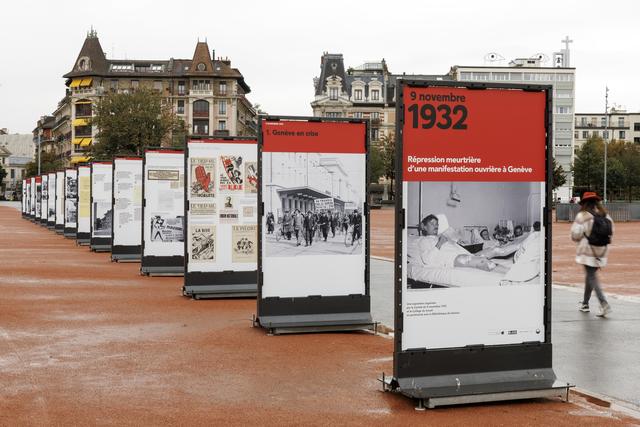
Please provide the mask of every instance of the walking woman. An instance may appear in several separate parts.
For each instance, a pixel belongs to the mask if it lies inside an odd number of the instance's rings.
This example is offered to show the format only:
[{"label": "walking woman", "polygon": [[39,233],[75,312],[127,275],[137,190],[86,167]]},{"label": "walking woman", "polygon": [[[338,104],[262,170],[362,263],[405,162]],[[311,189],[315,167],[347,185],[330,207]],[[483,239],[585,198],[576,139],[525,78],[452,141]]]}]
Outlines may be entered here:
[{"label": "walking woman", "polygon": [[612,311],[601,288],[597,275],[597,269],[606,266],[610,240],[613,230],[613,222],[601,202],[601,198],[594,192],[585,192],[580,202],[581,208],[571,228],[571,239],[577,243],[576,262],[583,265],[586,272],[584,297],[578,309],[583,312],[589,312],[589,301],[594,290],[600,303],[600,309],[596,316],[604,317]]}]

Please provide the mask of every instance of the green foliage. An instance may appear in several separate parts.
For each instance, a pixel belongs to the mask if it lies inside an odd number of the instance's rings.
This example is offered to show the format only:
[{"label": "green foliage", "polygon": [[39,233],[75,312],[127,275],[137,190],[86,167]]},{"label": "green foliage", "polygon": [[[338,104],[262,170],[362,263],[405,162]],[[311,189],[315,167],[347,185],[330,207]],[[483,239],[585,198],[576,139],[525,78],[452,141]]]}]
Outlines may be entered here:
[{"label": "green foliage", "polygon": [[385,175],[384,170],[384,164],[382,150],[379,145],[371,145],[369,154],[370,176],[370,182],[375,183],[379,182],[379,178]]},{"label": "green foliage", "polygon": [[382,158],[382,162],[384,174],[391,182],[389,195],[392,199],[395,192],[394,189],[395,169],[396,143],[394,134],[389,134],[387,135],[383,135],[380,139],[380,143]]},{"label": "green foliage", "polygon": [[555,157],[553,160],[553,174],[552,191],[559,187],[563,186],[566,182],[566,177],[565,172],[562,166],[556,162]]},{"label": "green foliage", "polygon": [[[41,174],[49,173],[54,172],[63,168],[64,167],[64,163],[56,153],[42,151],[40,160],[41,166]],[[38,175],[38,162],[37,158],[30,162],[26,166],[26,176],[30,177]]]},{"label": "green foliage", "polygon": [[96,104],[91,124],[96,125],[98,129],[97,142],[91,146],[90,155],[97,160],[109,160],[118,155],[141,155],[146,147],[154,147],[165,145],[184,144],[184,139],[174,141],[171,135],[173,131],[178,132],[185,127],[182,122],[176,119],[170,104],[163,103],[161,96],[156,92],[146,89],[139,89],[132,93],[111,93],[100,99]]},{"label": "green foliage", "polygon": [[1,188],[4,179],[7,175],[7,173],[5,169],[4,169],[2,165],[0,165],[0,186]]},{"label": "green foliage", "polygon": [[[640,195],[640,145],[619,140],[610,142],[607,147],[607,200],[630,200],[637,199]],[[576,152],[573,169],[574,175],[574,185],[582,191],[591,190],[601,194],[604,190],[604,141],[597,137],[592,137]]]}]

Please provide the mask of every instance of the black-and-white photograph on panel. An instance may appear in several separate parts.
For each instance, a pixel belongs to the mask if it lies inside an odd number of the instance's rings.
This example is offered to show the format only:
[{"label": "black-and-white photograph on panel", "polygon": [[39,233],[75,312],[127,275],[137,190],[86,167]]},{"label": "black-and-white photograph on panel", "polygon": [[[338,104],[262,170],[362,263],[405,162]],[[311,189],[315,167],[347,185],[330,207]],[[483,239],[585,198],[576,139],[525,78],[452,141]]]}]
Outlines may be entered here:
[{"label": "black-and-white photograph on panel", "polygon": [[36,186],[36,178],[31,176],[30,181],[30,200],[29,213],[32,220],[35,219],[36,215],[36,195],[37,191]]},{"label": "black-and-white photograph on panel", "polygon": [[[255,271],[257,267],[257,150],[256,140],[216,141],[201,141],[196,140],[188,142],[189,154],[187,161],[188,184],[187,201],[189,208],[188,213],[187,272]],[[255,284],[255,278],[251,278],[251,283]]]},{"label": "black-and-white photograph on panel", "polygon": [[27,217],[31,215],[31,180],[32,179],[28,178],[27,179],[23,181],[25,182],[24,187],[24,192],[25,196],[23,202],[24,200],[24,211]]},{"label": "black-and-white photograph on panel", "polygon": [[49,193],[48,180],[48,174],[43,174],[41,177],[41,202],[40,221],[43,225],[47,223],[48,213],[48,197]]},{"label": "black-and-white photograph on panel", "polygon": [[65,182],[64,171],[57,171],[56,174],[56,190],[55,213],[55,228],[57,232],[62,233],[64,228],[64,201],[65,197],[64,192]]},{"label": "black-and-white photograph on panel", "polygon": [[420,289],[528,285],[543,285],[545,280],[541,271],[544,265],[544,236],[541,232],[542,210],[545,183],[533,182],[424,182],[414,181],[407,184],[408,207],[407,212],[408,229],[407,236],[407,290]]},{"label": "black-and-white photograph on panel", "polygon": [[55,172],[48,174],[48,195],[47,202],[48,200],[47,213],[47,224],[50,228],[55,226],[56,207],[57,193],[57,176]]},{"label": "black-and-white photograph on panel", "polygon": [[75,169],[69,168],[65,170],[64,179],[64,222],[65,234],[70,235],[75,234],[77,226],[78,191],[77,170]]},{"label": "black-and-white photograph on panel", "polygon": [[283,153],[275,152],[263,154],[263,176],[269,177],[269,183],[265,185],[264,201],[266,217],[265,256],[272,257],[287,257],[333,255],[357,255],[363,253],[362,240],[363,213],[365,188],[365,170],[362,166],[362,155],[347,153]]},{"label": "black-and-white photograph on panel", "polygon": [[42,206],[42,177],[38,175],[35,179],[35,220],[40,221],[41,220]]},{"label": "black-and-white photograph on panel", "polygon": [[143,256],[142,271],[147,273],[148,258],[155,257],[157,262],[161,256],[165,259],[172,257],[172,265],[167,265],[168,261],[152,266],[155,269],[183,274],[184,250],[184,152],[174,150],[150,150],[145,152],[143,195]]},{"label": "black-and-white photograph on panel", "polygon": [[112,163],[95,162],[92,164],[91,179],[91,183],[92,205],[91,209],[92,225],[92,237],[111,238],[112,222]]},{"label": "black-and-white photograph on panel", "polygon": [[142,232],[142,158],[115,158],[113,168],[113,236],[112,259],[140,259]]}]

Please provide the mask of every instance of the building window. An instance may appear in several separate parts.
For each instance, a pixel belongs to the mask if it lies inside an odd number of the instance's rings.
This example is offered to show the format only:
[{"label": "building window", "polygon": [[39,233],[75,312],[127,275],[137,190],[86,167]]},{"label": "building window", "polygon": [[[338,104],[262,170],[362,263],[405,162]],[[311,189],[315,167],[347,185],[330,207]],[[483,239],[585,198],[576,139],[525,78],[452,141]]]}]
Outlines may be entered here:
[{"label": "building window", "polygon": [[226,100],[219,100],[218,107],[219,105],[219,112],[218,110],[219,115],[226,115],[227,109],[227,104]]},{"label": "building window", "polygon": [[[639,144],[640,144],[640,137],[634,137],[634,143]],[[23,176],[24,178],[24,173]]]},{"label": "building window", "polygon": [[486,81],[489,79],[489,73],[487,72],[473,72],[472,74],[472,78],[473,80]]},{"label": "building window", "polygon": [[193,116],[196,117],[208,117],[209,115],[209,102],[204,100],[198,100],[193,103]]},{"label": "building window", "polygon": [[91,117],[92,115],[92,105],[89,103],[79,103],[77,104],[76,105],[76,112],[75,116],[78,117]]},{"label": "building window", "polygon": [[178,81],[178,85],[177,89],[178,91],[178,95],[182,95],[181,96],[185,95],[185,81]]},{"label": "building window", "polygon": [[574,133],[574,139],[578,139],[579,137],[579,133],[580,132],[576,131]]},{"label": "building window", "polygon": [[177,103],[177,114],[184,114],[185,112],[185,101],[183,100],[178,100]]},{"label": "building window", "polygon": [[162,81],[160,80],[155,80],[154,83],[154,90],[157,91],[162,91]]},{"label": "building window", "polygon": [[599,133],[598,131],[594,131],[593,130],[592,135],[594,138],[598,138],[599,137]]},{"label": "building window", "polygon": [[640,123],[634,123],[634,131],[640,131]]},{"label": "building window", "polygon": [[75,137],[91,137],[92,135],[92,128],[89,124],[85,126],[76,126],[75,129]]},{"label": "building window", "polygon": [[110,90],[114,92],[117,91],[118,87],[118,80],[114,79],[113,78],[110,82]]},{"label": "building window", "polygon": [[333,87],[329,89],[329,92],[330,100],[337,100],[338,98],[338,89],[337,87]]},{"label": "building window", "polygon": [[583,131],[582,134],[582,138],[584,139],[588,139],[589,137],[589,132],[587,131]]},{"label": "building window", "polygon": [[353,115],[354,119],[355,118],[361,119],[363,117],[363,113],[361,112],[354,112]]},{"label": "building window", "polygon": [[361,99],[362,101],[362,96],[363,92],[362,89],[355,89],[354,92],[354,100],[360,101]]},{"label": "building window", "polygon": [[137,80],[132,80],[131,83],[131,87],[133,90],[137,90],[139,87],[139,81]]},{"label": "building window", "polygon": [[601,117],[601,125],[602,127],[606,127],[607,126],[607,122],[606,117]]},{"label": "building window", "polygon": [[618,127],[624,127],[625,125],[624,120],[625,122],[624,117],[618,117]]},{"label": "building window", "polygon": [[569,114],[570,112],[570,107],[564,106],[557,106],[556,109],[556,113],[561,114]]},{"label": "building window", "polygon": [[227,89],[227,87],[226,82],[223,81],[219,83],[219,94],[222,95],[226,95]]},{"label": "building window", "polygon": [[509,79],[509,73],[503,72],[494,72],[493,75],[493,79],[497,81],[505,81]]},{"label": "building window", "polygon": [[621,130],[619,132],[619,139],[624,140],[626,137],[625,131]]},{"label": "building window", "polygon": [[469,72],[461,72],[460,75],[460,79],[463,80],[471,80],[471,73]]},{"label": "building window", "polygon": [[381,119],[380,118],[380,113],[378,112],[371,112],[370,115],[370,119],[375,120]]},{"label": "building window", "polygon": [[603,131],[603,138],[606,140],[608,140],[609,136],[609,132],[610,131],[607,130]]},{"label": "building window", "polygon": [[580,121],[582,127],[586,126],[587,122],[587,118],[585,117],[581,117],[581,123]]},{"label": "building window", "polygon": [[377,141],[379,138],[379,129],[375,128],[372,128],[371,131],[371,138],[373,141]]},{"label": "building window", "polygon": [[10,171],[10,177],[11,179],[15,179],[15,169],[11,168]]},{"label": "building window", "polygon": [[342,116],[341,112],[326,112],[325,115],[325,117],[330,118],[338,118],[342,117]]},{"label": "building window", "polygon": [[572,81],[572,75],[570,74],[557,74],[556,76],[556,80],[559,81]]},{"label": "building window", "polygon": [[218,130],[226,130],[226,122],[225,120],[222,120],[218,121]]},{"label": "building window", "polygon": [[379,97],[380,91],[378,90],[372,90],[371,93],[371,98],[373,101],[377,101],[381,98]]},{"label": "building window", "polygon": [[207,120],[195,119],[193,121],[193,134],[198,135],[208,135],[209,133],[209,121]]}]

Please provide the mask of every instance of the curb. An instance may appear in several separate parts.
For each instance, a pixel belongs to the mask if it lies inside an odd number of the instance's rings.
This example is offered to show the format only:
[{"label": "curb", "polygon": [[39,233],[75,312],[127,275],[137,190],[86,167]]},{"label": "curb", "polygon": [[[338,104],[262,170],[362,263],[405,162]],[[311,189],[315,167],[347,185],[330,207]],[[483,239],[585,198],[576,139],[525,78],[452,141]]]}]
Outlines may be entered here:
[{"label": "curb", "polygon": [[575,387],[569,392],[585,399],[589,403],[621,413],[632,418],[640,420],[640,408],[628,402],[620,401],[610,397],[593,392],[582,389],[578,387]]}]

